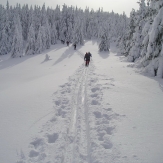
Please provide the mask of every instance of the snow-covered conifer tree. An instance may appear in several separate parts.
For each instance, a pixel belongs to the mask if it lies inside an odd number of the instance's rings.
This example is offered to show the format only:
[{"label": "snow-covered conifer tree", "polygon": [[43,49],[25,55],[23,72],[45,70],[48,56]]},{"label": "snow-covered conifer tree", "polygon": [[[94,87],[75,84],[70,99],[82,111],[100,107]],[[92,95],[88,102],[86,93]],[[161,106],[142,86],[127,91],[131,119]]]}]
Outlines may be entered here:
[{"label": "snow-covered conifer tree", "polygon": [[53,22],[51,29],[51,44],[53,45],[57,43],[57,34],[58,36],[55,24]]},{"label": "snow-covered conifer tree", "polygon": [[109,32],[109,24],[107,23],[105,23],[102,28],[101,35],[100,33],[101,36],[99,46],[99,51],[109,51],[110,47],[110,43]]},{"label": "snow-covered conifer tree", "polygon": [[55,11],[54,9],[54,21],[56,28],[57,32],[58,36],[57,34],[57,39],[61,38],[60,37],[60,24],[61,18],[60,20],[61,16],[60,8],[57,4]]},{"label": "snow-covered conifer tree", "polygon": [[159,67],[161,65],[162,67],[162,63],[161,63],[159,61],[159,57],[161,57],[162,47],[163,43],[162,38],[163,40],[163,30],[162,32],[163,21],[162,17],[163,13],[163,3],[162,1],[162,6],[158,5],[162,8],[160,8],[158,13],[154,19],[150,33],[148,33],[149,35],[149,40],[147,48],[147,52],[145,56],[142,61],[146,65],[150,64],[149,65],[150,73],[154,75],[155,76],[157,76],[157,72],[159,68]]},{"label": "snow-covered conifer tree", "polygon": [[13,40],[11,53],[11,57],[16,58],[14,57],[19,57],[23,56],[23,41],[22,32],[22,28],[19,16],[15,16],[14,19],[14,24],[15,28]]},{"label": "snow-covered conifer tree", "polygon": [[2,31],[2,32],[0,44],[0,55],[3,55],[8,53],[8,42],[6,32],[4,28]]},{"label": "snow-covered conifer tree", "polygon": [[36,41],[35,46],[35,50],[37,54],[40,54],[44,49],[42,41],[42,36],[41,29],[41,25],[39,29],[39,30]]},{"label": "snow-covered conifer tree", "polygon": [[[1,19],[0,24],[1,24],[0,26],[1,30],[0,35],[0,55],[3,54],[1,55],[9,53],[11,49],[11,38],[10,40],[11,34],[10,22],[9,17],[9,10],[7,9],[2,11],[1,10],[1,14],[0,14],[2,17],[0,19]],[[7,4],[7,8],[8,8],[8,2]]]},{"label": "snow-covered conifer tree", "polygon": [[139,59],[139,57],[141,53],[142,44],[143,40],[142,29],[144,28],[145,22],[145,17],[146,11],[145,0],[140,0],[139,4],[140,6],[140,7],[137,13],[136,14],[136,24],[135,31],[133,35],[131,46],[131,48],[129,52],[128,59],[128,61],[134,62],[138,57]]},{"label": "snow-covered conifer tree", "polygon": [[48,23],[48,21],[46,21],[46,26],[44,26],[45,34],[46,43],[45,46],[46,49],[49,49],[51,45],[51,38],[50,27]]},{"label": "snow-covered conifer tree", "polygon": [[36,53],[35,50],[35,34],[34,29],[32,24],[31,24],[28,35],[27,46],[26,47],[25,54],[28,55],[35,54]]},{"label": "snow-covered conifer tree", "polygon": [[73,35],[72,37],[73,33],[72,23],[69,22],[68,24],[68,28],[67,32],[66,41],[72,42],[72,41]]},{"label": "snow-covered conifer tree", "polygon": [[11,53],[11,56],[12,58],[19,57],[23,56],[23,42],[21,34],[18,29],[17,25],[15,25],[15,31],[13,41]]},{"label": "snow-covered conifer tree", "polygon": [[134,8],[130,14],[130,19],[129,24],[124,35],[123,36],[121,40],[120,46],[121,48],[121,54],[127,56],[129,55],[129,52],[132,46],[132,41],[131,41],[133,37],[133,33],[135,33],[135,25],[136,27],[135,22],[136,22],[135,17],[135,11]]},{"label": "snow-covered conifer tree", "polygon": [[21,16],[22,22],[22,28],[23,38],[26,42],[28,36],[29,26],[29,15],[30,13],[29,12],[28,5],[24,5],[22,8],[22,12]]},{"label": "snow-covered conifer tree", "polygon": [[46,26],[47,21],[47,17],[46,13],[45,2],[42,7],[41,14],[41,26]]},{"label": "snow-covered conifer tree", "polygon": [[74,29],[73,34],[73,44],[76,44],[83,45],[84,43],[83,29],[83,25],[81,21],[81,20],[78,19],[80,18],[77,18]]},{"label": "snow-covered conifer tree", "polygon": [[46,30],[44,26],[40,26],[39,31],[36,42],[35,48],[37,53],[40,53],[46,49],[47,49],[47,41]]}]

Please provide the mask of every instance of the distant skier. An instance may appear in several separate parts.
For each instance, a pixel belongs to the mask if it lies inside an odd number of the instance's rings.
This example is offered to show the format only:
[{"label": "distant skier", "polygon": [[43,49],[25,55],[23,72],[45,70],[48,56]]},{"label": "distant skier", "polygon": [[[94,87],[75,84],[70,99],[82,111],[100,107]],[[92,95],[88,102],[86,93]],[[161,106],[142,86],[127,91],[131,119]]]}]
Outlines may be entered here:
[{"label": "distant skier", "polygon": [[66,42],[63,40],[61,40],[61,43],[64,44]]},{"label": "distant skier", "polygon": [[92,58],[92,56],[90,52],[86,52],[85,56],[84,57],[85,62],[85,66],[89,66],[90,58],[91,56]]},{"label": "distant skier", "polygon": [[69,41],[65,42],[67,43],[67,46],[69,46]]},{"label": "distant skier", "polygon": [[74,50],[76,50],[76,44],[72,45],[74,46]]}]

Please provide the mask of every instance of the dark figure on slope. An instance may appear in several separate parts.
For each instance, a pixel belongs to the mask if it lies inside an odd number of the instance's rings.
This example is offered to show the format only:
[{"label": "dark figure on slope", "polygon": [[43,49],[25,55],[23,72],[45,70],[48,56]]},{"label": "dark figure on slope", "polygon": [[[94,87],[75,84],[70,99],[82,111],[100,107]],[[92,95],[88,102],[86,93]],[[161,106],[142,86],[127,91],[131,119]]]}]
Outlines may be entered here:
[{"label": "dark figure on slope", "polygon": [[84,57],[84,59],[86,62],[85,61],[85,66],[88,66],[90,61],[90,57],[92,57],[91,53],[89,52],[87,52]]},{"label": "dark figure on slope", "polygon": [[61,40],[61,43],[64,44],[66,42],[63,40]]},{"label": "dark figure on slope", "polygon": [[74,46],[74,50],[76,50],[76,44],[72,45]]},{"label": "dark figure on slope", "polygon": [[65,42],[67,43],[67,46],[69,46],[69,41]]}]

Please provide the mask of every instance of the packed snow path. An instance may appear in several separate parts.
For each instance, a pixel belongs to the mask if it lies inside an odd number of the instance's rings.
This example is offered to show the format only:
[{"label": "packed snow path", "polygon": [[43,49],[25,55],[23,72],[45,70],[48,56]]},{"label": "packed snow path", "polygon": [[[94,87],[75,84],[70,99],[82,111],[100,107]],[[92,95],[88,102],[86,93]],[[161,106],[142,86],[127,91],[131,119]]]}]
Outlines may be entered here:
[{"label": "packed snow path", "polygon": [[[78,47],[75,52],[71,46],[67,47],[60,44],[54,46],[43,54],[13,59],[5,59],[6,55],[1,57],[0,68],[0,77],[1,81],[0,88],[0,96],[1,112],[0,117],[1,123],[0,142],[1,146],[0,155],[0,162],[10,163],[15,161],[16,150],[18,156],[17,163],[120,163],[163,163],[163,131],[162,127],[163,121],[163,99],[163,83],[161,79],[146,76],[137,72],[138,69],[134,68],[132,64],[125,61],[125,57],[119,56],[111,49],[111,53],[98,53],[97,41],[87,41],[84,46]],[[85,67],[83,63],[83,56],[88,50],[92,53],[93,57],[89,67]],[[48,52],[50,59],[45,61],[45,57]]]},{"label": "packed snow path", "polygon": [[[54,101],[56,110],[55,116],[43,126],[40,136],[35,138],[30,144],[29,156],[28,158],[22,157],[20,163],[24,161],[31,162],[39,162],[72,163],[91,163],[101,159],[102,156],[106,160],[110,157],[107,150],[112,148],[112,144],[107,135],[111,135],[114,128],[110,123],[119,115],[113,113],[110,108],[101,108],[99,111],[98,107],[102,106],[98,100],[102,99],[102,89],[101,85],[97,84],[98,82],[97,78],[90,78],[91,74],[93,74],[94,68],[93,63],[88,67],[81,65],[77,71],[74,76],[70,77],[69,82],[65,84],[60,86],[60,90],[55,93],[55,97]],[[87,94],[88,89],[90,91],[91,99]],[[99,145],[95,144],[99,141]],[[101,152],[100,156],[97,152],[100,153]],[[114,155],[114,152],[111,153]],[[43,135],[41,134],[43,131]]]},{"label": "packed snow path", "polygon": [[70,126],[69,126],[67,135],[67,139],[71,139],[71,141],[68,141],[66,147],[65,151],[65,155],[63,157],[63,161],[61,161],[67,163],[84,162],[90,162],[88,161],[89,157],[89,136],[88,117],[88,107],[86,103],[87,95],[86,90],[87,92],[87,85],[86,80],[87,78],[88,68],[83,68],[80,73],[79,79],[75,85],[74,92],[72,98],[72,114]]}]

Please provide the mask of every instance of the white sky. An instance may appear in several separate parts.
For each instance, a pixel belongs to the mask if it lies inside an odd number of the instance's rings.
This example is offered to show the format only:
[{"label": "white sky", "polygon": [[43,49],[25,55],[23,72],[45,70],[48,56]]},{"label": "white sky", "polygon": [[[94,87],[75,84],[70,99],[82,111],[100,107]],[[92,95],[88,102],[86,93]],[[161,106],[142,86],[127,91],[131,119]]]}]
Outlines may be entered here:
[{"label": "white sky", "polygon": [[[65,3],[66,5],[71,6],[76,6],[79,8],[85,9],[86,7],[87,6],[94,9],[95,11],[100,8],[103,8],[104,12],[105,11],[111,12],[112,10],[116,13],[122,14],[124,10],[127,16],[129,16],[130,12],[132,9],[133,8],[137,10],[139,7],[137,3],[140,0],[94,0],[79,0],[81,1],[73,0],[37,0],[27,0],[29,1],[21,0],[8,0],[10,5],[16,5],[14,4],[19,3],[22,5],[27,3],[30,5],[36,5],[34,4],[41,6],[45,1],[46,7],[48,6],[54,8],[55,8],[57,4],[61,6],[62,5]],[[6,5],[7,0],[0,0],[0,4],[5,5]]]}]

